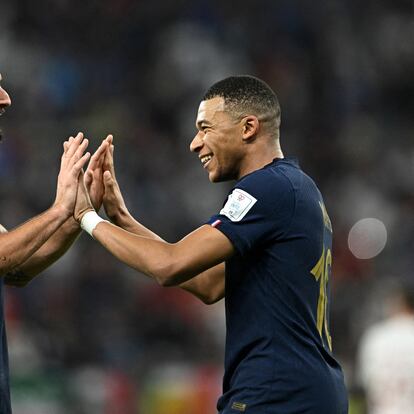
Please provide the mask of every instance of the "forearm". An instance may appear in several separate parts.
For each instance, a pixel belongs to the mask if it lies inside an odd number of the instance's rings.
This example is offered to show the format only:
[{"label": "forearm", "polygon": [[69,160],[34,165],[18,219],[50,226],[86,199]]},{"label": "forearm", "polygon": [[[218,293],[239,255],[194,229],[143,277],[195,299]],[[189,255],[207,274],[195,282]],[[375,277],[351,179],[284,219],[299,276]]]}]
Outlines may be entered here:
[{"label": "forearm", "polygon": [[[224,262],[213,267],[178,285],[181,288],[192,294],[202,301],[207,304],[212,304],[224,298],[225,264]],[[130,215],[128,211],[120,211],[117,216],[112,218],[114,222],[123,229],[140,236],[151,238],[155,240],[164,240],[156,234],[138,222]]]},{"label": "forearm", "polygon": [[150,238],[156,240],[165,241],[161,237],[147,228],[132,217],[132,216],[126,208],[119,208],[116,215],[109,217],[112,222],[123,229],[139,236]]},{"label": "forearm", "polygon": [[42,272],[65,254],[77,238],[81,232],[80,226],[73,218],[69,218],[32,256],[17,268],[14,269],[5,276],[5,283],[10,285],[19,286],[23,286],[29,282],[34,277]]},{"label": "forearm", "polygon": [[46,268],[50,266],[62,256],[70,247],[79,235],[81,230],[77,222],[72,218],[70,218],[30,257],[20,266],[15,267],[4,276],[4,281],[6,285],[17,287],[22,287],[31,281],[34,277],[43,272]]},{"label": "forearm", "polygon": [[[98,224],[93,232],[93,237],[117,258],[131,267],[155,279],[162,286],[177,286],[210,268],[222,262],[233,254],[233,247],[223,235],[217,241],[217,234],[213,235],[210,228],[200,228],[177,243],[171,244],[160,240],[156,240],[148,237],[135,235],[109,223],[104,222]],[[194,246],[203,246],[203,249],[198,248]]]},{"label": "forearm", "polygon": [[178,286],[192,294],[206,304],[214,304],[223,298],[225,294],[225,263],[223,262],[205,271],[191,279]]},{"label": "forearm", "polygon": [[167,268],[172,261],[172,245],[160,239],[158,239],[143,231],[144,227],[135,227],[140,230],[139,234],[134,234],[114,225],[107,223],[100,223],[93,232],[93,237],[98,241],[111,253],[121,261],[138,271],[143,273],[156,280],[159,284],[164,285],[163,278],[164,273],[168,272]]},{"label": "forearm", "polygon": [[45,212],[21,225],[9,232],[0,234],[0,275],[5,275],[13,269],[21,265],[39,249],[57,230],[67,219],[66,213],[59,206],[53,206]]}]

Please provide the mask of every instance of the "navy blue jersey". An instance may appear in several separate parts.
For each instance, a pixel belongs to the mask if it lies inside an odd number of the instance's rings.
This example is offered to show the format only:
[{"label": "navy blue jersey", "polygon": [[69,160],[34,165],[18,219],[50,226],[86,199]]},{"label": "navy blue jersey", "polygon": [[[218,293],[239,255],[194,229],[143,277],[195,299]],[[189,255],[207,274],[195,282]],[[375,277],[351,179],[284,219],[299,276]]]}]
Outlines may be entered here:
[{"label": "navy blue jersey", "polygon": [[217,403],[220,414],[232,414],[243,412],[254,414],[347,414],[347,397],[341,368],[332,355],[329,328],[329,290],[332,259],[332,228],[321,194],[312,179],[302,171],[294,159],[276,159],[270,164],[247,175],[237,182],[221,212],[207,221],[227,236],[237,252],[226,264],[225,298],[227,327],[223,394]]},{"label": "navy blue jersey", "polygon": [[4,279],[0,277],[0,414],[11,414],[10,394],[9,387],[9,375],[8,356],[6,335],[4,319],[3,302],[3,291]]}]

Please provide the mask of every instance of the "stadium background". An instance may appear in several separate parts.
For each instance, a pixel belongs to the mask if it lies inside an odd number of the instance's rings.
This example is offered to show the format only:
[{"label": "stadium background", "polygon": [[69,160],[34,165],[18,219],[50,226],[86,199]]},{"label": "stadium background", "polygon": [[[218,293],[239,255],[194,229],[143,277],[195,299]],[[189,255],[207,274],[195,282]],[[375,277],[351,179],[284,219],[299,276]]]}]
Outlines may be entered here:
[{"label": "stadium background", "polygon": [[[211,185],[188,145],[195,131],[194,120],[201,94],[213,82],[230,74],[247,73],[262,77],[277,91],[282,107],[282,144],[286,155],[297,155],[304,169],[316,179],[323,193],[334,227],[334,284],[332,318],[335,353],[343,365],[351,393],[352,413],[364,413],[359,403],[356,352],[362,331],[383,316],[383,300],[391,280],[413,277],[414,211],[413,91],[414,87],[414,21],[412,0],[329,1],[271,0],[208,1],[188,0],[142,2],[129,0],[73,1],[2,1],[0,12],[0,67],[5,88],[12,94],[13,106],[0,121],[7,137],[0,149],[0,222],[9,229],[48,207],[53,200],[62,140],[81,129],[91,140],[92,150],[108,132],[115,135],[117,175],[132,214],[171,242],[178,239],[219,209],[229,185]],[[163,289],[120,264],[84,234],[71,251],[57,264],[24,289],[6,289],[5,298],[15,414],[50,414],[205,414],[214,412],[214,403],[220,391],[224,338],[223,304],[207,307],[178,289]],[[373,217],[384,223],[389,238],[383,251],[370,260],[357,259],[348,248],[349,229],[360,219]],[[376,244],[382,229],[370,228],[363,233]]]}]

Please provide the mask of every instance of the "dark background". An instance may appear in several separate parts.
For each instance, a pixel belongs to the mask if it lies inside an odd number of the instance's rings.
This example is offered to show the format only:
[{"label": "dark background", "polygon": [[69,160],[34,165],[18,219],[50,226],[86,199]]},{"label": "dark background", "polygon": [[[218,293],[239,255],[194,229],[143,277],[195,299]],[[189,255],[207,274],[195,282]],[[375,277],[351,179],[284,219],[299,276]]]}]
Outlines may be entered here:
[{"label": "dark background", "polygon": [[[406,0],[329,1],[271,0],[207,1],[200,0],[154,1],[110,0],[0,1],[0,73],[14,104],[0,120],[6,137],[0,148],[0,222],[9,229],[48,208],[53,201],[63,139],[81,129],[90,138],[92,151],[108,133],[114,133],[117,175],[130,209],[137,218],[169,241],[176,241],[219,210],[230,184],[211,185],[197,158],[187,150],[195,131],[195,116],[201,96],[210,84],[230,74],[251,74],[266,80],[279,96],[282,109],[281,141],[285,154],[298,156],[303,169],[315,179],[322,191],[334,228],[334,249],[332,331],[335,354],[342,363],[351,393],[352,413],[361,413],[356,358],[361,332],[384,315],[383,299],[392,281],[411,278],[414,261],[414,148],[413,144],[414,34],[413,2]],[[208,307],[179,289],[164,289],[120,264],[90,238],[84,235],[64,258],[24,289],[7,289],[5,294],[15,414],[133,414],[211,414],[220,391],[224,342],[223,303]],[[350,227],[363,218],[376,218],[385,226],[388,236],[384,251],[370,259],[357,259],[347,246]],[[367,227],[362,233],[362,243],[369,247],[379,241],[378,228]]]}]

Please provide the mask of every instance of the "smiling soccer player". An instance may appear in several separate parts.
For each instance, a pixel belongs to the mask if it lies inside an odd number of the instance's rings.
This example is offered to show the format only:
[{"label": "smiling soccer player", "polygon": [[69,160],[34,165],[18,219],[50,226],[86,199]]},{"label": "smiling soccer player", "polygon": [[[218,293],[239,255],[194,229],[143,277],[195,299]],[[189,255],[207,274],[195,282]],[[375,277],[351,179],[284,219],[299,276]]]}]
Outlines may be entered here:
[{"label": "smiling soccer player", "polygon": [[197,132],[189,148],[197,155],[211,182],[235,180],[235,184],[220,212],[209,219],[205,224],[176,243],[168,243],[133,219],[126,207],[114,175],[111,147],[106,150],[103,180],[105,186],[104,207],[113,224],[104,221],[93,211],[81,179],[75,214],[83,228],[116,257],[133,268],[150,276],[163,286],[179,285],[209,304],[225,297],[227,330],[223,394],[216,405],[220,414],[243,412],[254,414],[347,414],[347,397],[342,370],[332,354],[332,344],[329,327],[332,226],[320,192],[312,179],[301,170],[296,160],[284,157],[279,141],[280,109],[276,95],[262,80],[249,76],[234,76],[216,83],[206,93],[199,107],[196,123]]}]

